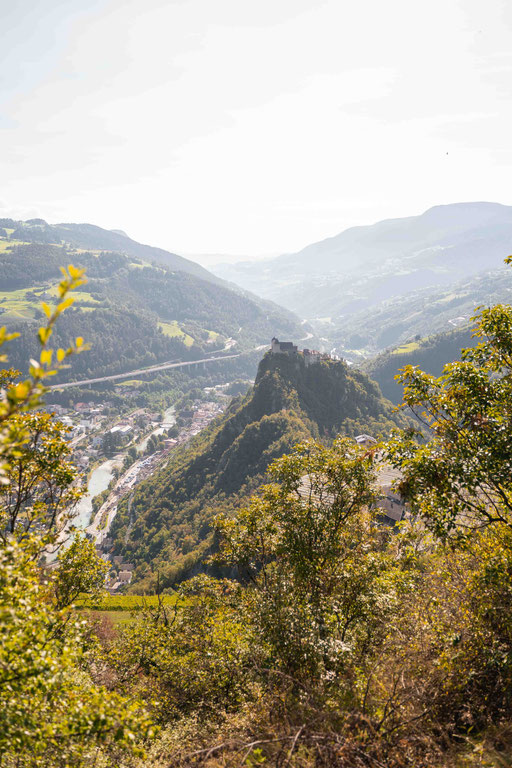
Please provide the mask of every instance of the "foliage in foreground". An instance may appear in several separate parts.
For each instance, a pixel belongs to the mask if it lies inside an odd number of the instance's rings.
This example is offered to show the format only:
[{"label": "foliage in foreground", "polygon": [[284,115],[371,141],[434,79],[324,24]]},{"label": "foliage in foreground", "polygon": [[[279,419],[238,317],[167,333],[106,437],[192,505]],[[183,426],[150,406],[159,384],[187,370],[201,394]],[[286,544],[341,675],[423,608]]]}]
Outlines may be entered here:
[{"label": "foliage in foreground", "polygon": [[[40,402],[45,378],[55,373],[66,359],[84,346],[80,337],[71,347],[54,352],[47,347],[55,322],[73,299],[67,294],[83,282],[82,273],[70,265],[59,286],[60,300],[54,310],[43,304],[49,322],[38,333],[41,349],[39,360],[31,361],[29,378],[17,383],[15,372],[4,373],[0,409],[1,481],[0,608],[0,764],[9,768],[28,766],[79,766],[96,762],[101,748],[105,765],[119,765],[118,758],[125,752],[140,753],[139,740],[150,733],[150,723],[140,704],[128,701],[93,680],[95,649],[88,627],[71,610],[72,600],[81,592],[97,594],[104,583],[105,565],[97,557],[92,543],[77,539],[61,557],[60,567],[49,574],[38,564],[46,548],[58,542],[59,525],[66,521],[60,513],[80,495],[73,487],[77,475],[66,459],[68,452],[60,429],[44,415],[32,412]],[[0,345],[8,338],[3,328],[0,332]]]}]

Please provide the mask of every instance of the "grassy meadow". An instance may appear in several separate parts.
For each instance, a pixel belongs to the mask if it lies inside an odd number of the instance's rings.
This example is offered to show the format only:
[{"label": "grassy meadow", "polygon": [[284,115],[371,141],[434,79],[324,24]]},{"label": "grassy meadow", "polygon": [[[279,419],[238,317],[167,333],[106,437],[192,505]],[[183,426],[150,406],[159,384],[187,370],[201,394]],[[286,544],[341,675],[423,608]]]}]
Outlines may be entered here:
[{"label": "grassy meadow", "polygon": [[192,346],[194,342],[194,339],[183,331],[178,324],[177,321],[173,321],[172,323],[159,321],[158,325],[164,334],[170,337],[177,337],[188,347]]}]

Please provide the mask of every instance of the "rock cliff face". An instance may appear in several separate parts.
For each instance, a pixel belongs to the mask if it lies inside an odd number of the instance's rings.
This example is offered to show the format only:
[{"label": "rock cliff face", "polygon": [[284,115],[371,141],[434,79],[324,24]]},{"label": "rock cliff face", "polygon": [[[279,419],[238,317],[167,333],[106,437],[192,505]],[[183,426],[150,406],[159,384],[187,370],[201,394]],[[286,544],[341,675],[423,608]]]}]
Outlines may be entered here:
[{"label": "rock cliff face", "polygon": [[377,385],[361,373],[351,371],[343,362],[325,361],[307,367],[301,355],[288,356],[266,354],[260,363],[254,387],[244,397],[234,400],[228,410],[184,448],[177,451],[166,467],[139,486],[134,496],[131,509],[135,522],[126,541],[128,518],[127,505],[122,503],[115,522],[116,553],[123,553],[128,560],[137,564],[134,588],[152,589],[156,570],[167,587],[200,568],[205,554],[214,544],[211,532],[211,519],[220,512],[233,510],[247,499],[265,480],[265,472],[272,461],[290,450],[295,443],[308,438],[329,439],[341,432],[350,436],[365,432],[376,435],[387,434],[399,419],[392,411],[392,405],[383,399]]},{"label": "rock cliff face", "polygon": [[341,431],[350,436],[357,434],[364,425],[364,431],[371,429],[379,433],[388,426],[385,422],[393,418],[389,405],[382,398],[378,385],[361,372],[352,370],[342,361],[326,360],[307,366],[301,353],[292,356],[267,354],[259,365],[251,405],[257,410],[272,407],[276,411],[280,402],[293,402],[293,407],[297,408],[312,422],[322,435],[334,436]]}]

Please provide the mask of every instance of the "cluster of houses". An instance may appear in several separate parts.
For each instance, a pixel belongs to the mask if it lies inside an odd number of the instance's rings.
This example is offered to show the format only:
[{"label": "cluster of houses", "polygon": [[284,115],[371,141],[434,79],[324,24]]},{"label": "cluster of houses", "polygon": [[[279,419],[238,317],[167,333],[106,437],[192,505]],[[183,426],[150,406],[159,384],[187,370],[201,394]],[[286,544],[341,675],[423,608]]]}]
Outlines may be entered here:
[{"label": "cluster of houses", "polygon": [[110,594],[116,593],[123,587],[129,585],[132,579],[135,568],[135,564],[125,561],[124,557],[120,555],[113,555],[107,551],[112,548],[113,544],[112,538],[107,536],[102,539],[101,543],[97,543],[96,548],[96,552],[103,560],[109,564],[109,569],[105,579],[105,587]]},{"label": "cluster of houses", "polygon": [[122,587],[127,585],[131,582],[135,568],[135,565],[131,563],[125,562],[122,556],[113,556],[103,554],[102,557],[111,563],[111,569],[107,577],[107,581],[106,588],[111,594],[116,592]]},{"label": "cluster of houses", "polygon": [[54,418],[67,427],[68,431],[65,436],[73,450],[73,460],[80,468],[84,469],[89,465],[89,460],[95,457],[103,446],[105,435],[109,434],[116,437],[116,444],[121,448],[136,438],[140,430],[145,430],[150,424],[159,422],[160,418],[159,414],[140,408],[109,428],[108,422],[112,423],[112,416],[105,411],[112,405],[108,401],[102,404],[79,402],[75,404],[73,408],[67,408],[57,404],[48,405],[47,410],[54,414]]},{"label": "cluster of houses", "polygon": [[55,414],[56,419],[69,429],[65,436],[68,441],[73,441],[100,426],[104,419],[104,411],[105,405],[98,405],[94,403],[77,403],[74,407],[74,409],[68,408],[55,404],[48,406],[47,410]]},{"label": "cluster of houses", "polygon": [[[406,509],[403,499],[400,496],[394,489],[394,484],[400,477],[400,473],[384,462],[379,462],[377,469],[377,484],[381,495],[378,501],[378,508],[382,515],[383,520],[391,525],[402,520],[404,516]],[[361,434],[355,437],[355,441],[361,448],[372,449],[377,445],[377,441],[371,436],[367,434]]]},{"label": "cluster of houses", "polygon": [[186,427],[180,435],[179,442],[184,442],[191,437],[196,435],[210,423],[213,419],[224,411],[226,405],[213,401],[208,401],[194,400],[192,407],[193,414],[191,422],[187,429]]}]

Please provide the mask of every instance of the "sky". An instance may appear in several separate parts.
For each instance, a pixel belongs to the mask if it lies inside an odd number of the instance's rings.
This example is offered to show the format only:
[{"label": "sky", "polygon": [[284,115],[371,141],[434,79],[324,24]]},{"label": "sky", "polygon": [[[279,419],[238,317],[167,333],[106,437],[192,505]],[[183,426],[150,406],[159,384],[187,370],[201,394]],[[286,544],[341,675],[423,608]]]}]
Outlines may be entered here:
[{"label": "sky", "polygon": [[0,216],[42,217],[51,222],[85,222],[123,230],[139,241],[187,254],[231,254],[232,258],[292,252],[351,226],[419,213],[436,204],[483,199],[512,205],[512,4],[507,0],[247,0],[26,0],[22,3],[0,0],[2,34],[0,85]]}]

